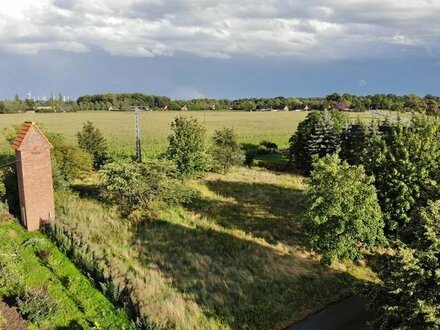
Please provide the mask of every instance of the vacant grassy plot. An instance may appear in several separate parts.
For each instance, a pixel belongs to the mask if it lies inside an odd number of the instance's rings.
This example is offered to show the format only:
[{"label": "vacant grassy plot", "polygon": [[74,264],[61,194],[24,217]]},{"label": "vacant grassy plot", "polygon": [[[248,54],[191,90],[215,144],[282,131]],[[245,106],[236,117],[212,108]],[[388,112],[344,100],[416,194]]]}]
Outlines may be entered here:
[{"label": "vacant grassy plot", "polygon": [[[170,133],[170,122],[177,116],[193,116],[206,126],[210,135],[215,130],[225,127],[233,127],[242,143],[257,143],[262,140],[268,140],[276,143],[281,147],[287,146],[288,140],[295,130],[299,122],[303,120],[307,114],[306,112],[219,112],[207,111],[205,112],[143,112],[141,118],[142,149],[146,155],[156,155],[166,149],[167,137]],[[134,112],[98,112],[63,113],[51,114],[16,114],[0,115],[0,130],[13,124],[20,124],[27,120],[43,124],[48,130],[64,134],[69,140],[76,142],[75,134],[81,129],[84,122],[88,120],[93,122],[103,133],[109,143],[111,151],[116,154],[132,154],[134,147]],[[0,140],[0,149],[8,147],[5,142]],[[371,118],[369,114],[361,113],[361,118]],[[349,114],[356,119],[359,114]]]},{"label": "vacant grassy plot", "polygon": [[214,174],[190,183],[201,194],[190,206],[165,211],[157,220],[132,227],[117,215],[113,210],[94,200],[82,199],[69,194],[57,195],[57,224],[87,243],[88,249],[99,260],[107,259],[102,268],[117,284],[130,283],[135,299],[140,302],[141,311],[152,323],[169,328],[184,329],[280,329],[350,293],[350,286],[355,282],[373,278],[368,268],[354,265],[342,265],[332,268],[321,266],[317,257],[305,251],[298,212],[300,208],[299,195],[303,187],[301,177],[286,174],[278,175],[262,170],[240,168],[225,176]]},{"label": "vacant grassy plot", "polygon": [[[85,329],[89,328],[102,329],[134,329],[124,312],[117,310],[89,281],[45,236],[39,233],[28,233],[18,222],[12,221],[0,224],[0,262],[6,262],[6,259],[14,261],[18,268],[16,274],[21,274],[25,290],[37,287],[44,287],[55,304],[55,314],[48,320],[38,326],[30,324],[29,329]],[[0,300],[4,298],[6,287],[0,287]],[[40,251],[45,251],[47,257],[43,258],[39,257]],[[11,280],[17,281],[17,277]],[[6,264],[5,269],[10,264]]]}]

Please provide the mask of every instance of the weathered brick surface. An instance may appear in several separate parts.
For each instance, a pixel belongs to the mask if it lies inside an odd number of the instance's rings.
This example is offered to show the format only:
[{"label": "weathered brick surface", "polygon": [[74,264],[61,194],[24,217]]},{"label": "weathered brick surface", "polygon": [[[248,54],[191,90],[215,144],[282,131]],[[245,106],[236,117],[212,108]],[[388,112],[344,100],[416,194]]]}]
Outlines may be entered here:
[{"label": "weathered brick surface", "polygon": [[23,224],[29,231],[39,230],[41,221],[55,217],[52,173],[50,152],[51,146],[40,130],[36,127],[34,123],[26,123],[23,128],[18,138],[19,142],[14,142],[13,146],[16,150],[17,172],[20,200],[20,205]]}]

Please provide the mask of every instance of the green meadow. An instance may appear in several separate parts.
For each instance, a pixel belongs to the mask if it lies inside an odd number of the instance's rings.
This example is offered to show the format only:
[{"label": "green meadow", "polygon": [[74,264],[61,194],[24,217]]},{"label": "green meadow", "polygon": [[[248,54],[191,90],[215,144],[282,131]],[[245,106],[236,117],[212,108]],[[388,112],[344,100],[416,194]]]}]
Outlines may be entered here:
[{"label": "green meadow", "polygon": [[[280,147],[287,147],[289,138],[294,133],[299,122],[306,118],[307,112],[286,112],[282,111],[276,112],[238,112],[226,111],[222,112],[206,111],[179,112],[175,111],[157,112],[142,112],[141,117],[141,128],[142,148],[145,155],[154,156],[164,151],[167,145],[167,138],[170,133],[170,123],[177,116],[192,116],[198,119],[207,129],[209,134],[224,127],[233,128],[238,136],[240,143],[258,143],[263,140],[268,140],[275,143]],[[100,129],[107,140],[112,153],[118,155],[129,155],[133,153],[134,147],[134,112],[128,112],[88,111],[90,112],[38,114],[14,114],[0,115],[0,131],[9,126],[20,124],[26,121],[32,121],[42,124],[47,130],[63,134],[72,142],[76,142],[76,133],[81,130],[83,123],[87,121],[92,121],[96,127]],[[349,114],[354,119],[358,117],[364,120],[371,119],[370,115],[366,113],[353,114]],[[7,148],[5,141],[1,141],[1,148]]]}]

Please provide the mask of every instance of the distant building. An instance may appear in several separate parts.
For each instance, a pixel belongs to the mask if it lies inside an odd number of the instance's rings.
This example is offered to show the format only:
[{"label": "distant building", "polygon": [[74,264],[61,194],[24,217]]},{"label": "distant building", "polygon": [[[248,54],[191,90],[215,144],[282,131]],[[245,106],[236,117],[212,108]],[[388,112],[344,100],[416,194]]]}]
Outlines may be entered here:
[{"label": "distant building", "polygon": [[341,111],[350,111],[350,108],[344,103],[336,103],[333,105],[333,109],[335,109]]},{"label": "distant building", "polygon": [[283,111],[289,111],[289,107],[286,105],[283,109]]},{"label": "distant building", "polygon": [[305,111],[309,111],[310,109],[308,105],[306,105],[303,110]]},{"label": "distant building", "polygon": [[188,107],[185,105],[184,105],[179,109],[182,111],[188,111]]},{"label": "distant building", "polygon": [[34,114],[32,113],[36,113],[36,110],[32,108],[26,108],[24,112],[28,114],[30,113]]}]

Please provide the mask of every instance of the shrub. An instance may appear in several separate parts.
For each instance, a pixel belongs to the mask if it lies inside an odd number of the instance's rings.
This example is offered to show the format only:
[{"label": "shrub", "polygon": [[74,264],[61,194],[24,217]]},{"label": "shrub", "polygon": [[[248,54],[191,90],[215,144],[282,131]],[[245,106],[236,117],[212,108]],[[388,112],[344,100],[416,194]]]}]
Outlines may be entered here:
[{"label": "shrub", "polygon": [[174,205],[188,201],[192,195],[192,191],[185,186],[182,182],[174,177],[177,175],[175,165],[169,161],[161,160],[144,163],[113,163],[105,165],[101,172],[104,177],[104,187],[105,185],[104,197],[117,205],[124,215],[129,216],[135,220],[153,215],[156,210],[167,205]]},{"label": "shrub", "polygon": [[243,163],[244,157],[239,145],[237,138],[233,129],[225,128],[223,130],[215,131],[213,138],[213,143],[212,152],[214,163],[214,169],[221,169],[222,172],[225,173],[233,166],[238,165]]},{"label": "shrub", "polygon": [[4,255],[0,257],[0,296],[17,296],[21,294],[24,290],[24,278],[23,271],[20,267],[18,263],[14,260],[14,256]]},{"label": "shrub", "polygon": [[249,143],[245,143],[241,145],[241,149],[244,150],[245,154],[244,165],[249,166],[253,166],[254,164],[255,159],[258,155],[265,154],[266,152],[261,145],[253,144]]},{"label": "shrub", "polygon": [[171,127],[173,134],[168,137],[169,145],[166,154],[167,158],[175,163],[179,174],[183,177],[195,177],[199,175],[203,172],[209,170],[211,163],[210,154],[209,156],[206,135],[206,130],[195,118],[189,117],[176,117],[174,121],[171,123]]},{"label": "shrub", "polygon": [[94,127],[92,122],[88,121],[83,124],[83,128],[82,131],[77,133],[78,144],[81,149],[91,154],[93,158],[93,165],[95,169],[100,168],[108,159],[107,144],[100,130]]},{"label": "shrub", "polygon": [[31,289],[22,297],[17,298],[17,302],[18,308],[21,314],[27,319],[33,323],[38,324],[42,323],[43,321],[48,320],[55,314],[55,310],[56,306],[54,302],[48,294],[46,289],[40,287],[36,287]]},{"label": "shrub", "polygon": [[377,246],[384,241],[383,228],[384,226],[372,178],[365,174],[363,167],[351,166],[345,162],[341,163],[337,155],[330,155],[315,161],[310,177],[307,181],[308,187],[304,193],[303,198],[305,209],[303,216],[304,224],[309,246],[313,249],[323,254],[323,263],[330,263],[335,260],[356,259],[360,257],[360,247],[369,249]]},{"label": "shrub", "polygon": [[92,170],[93,166],[93,161],[92,156],[88,153],[76,147],[66,144],[59,144],[55,145],[52,153],[53,156],[54,166],[57,167],[58,174],[67,182],[71,182],[77,178],[82,178],[89,174]]},{"label": "shrub", "polygon": [[268,153],[273,153],[277,151],[278,149],[278,145],[272,142],[265,140],[260,142],[260,145],[264,147]]}]

